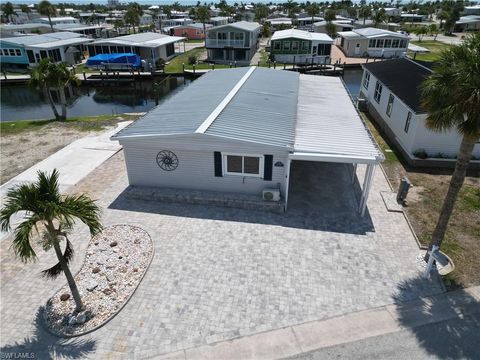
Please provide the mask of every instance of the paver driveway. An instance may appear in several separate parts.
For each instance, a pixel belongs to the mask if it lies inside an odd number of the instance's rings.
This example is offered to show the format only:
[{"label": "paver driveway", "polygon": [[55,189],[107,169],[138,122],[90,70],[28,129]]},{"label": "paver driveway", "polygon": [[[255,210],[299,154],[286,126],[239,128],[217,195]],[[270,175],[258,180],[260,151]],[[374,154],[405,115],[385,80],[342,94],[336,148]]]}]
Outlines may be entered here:
[{"label": "paver driveway", "polygon": [[[7,243],[2,241],[1,328],[2,351],[36,352],[42,360],[53,353],[67,357],[108,357],[143,358],[180,349],[388,304],[401,293],[404,299],[441,292],[442,288],[438,280],[412,282],[415,286],[406,289],[402,284],[419,276],[416,258],[419,250],[402,214],[387,212],[378,191],[388,190],[388,185],[381,171],[377,171],[368,205],[369,211],[365,219],[361,219],[350,210],[356,205],[353,191],[349,185],[350,174],[345,165],[299,164],[293,166],[291,206],[287,215],[282,215],[222,208],[159,203],[124,199],[122,192],[128,185],[121,152],[89,175],[76,189],[96,197],[103,209],[104,225],[127,223],[140,226],[149,232],[155,243],[155,256],[152,264],[134,296],[117,317],[95,333],[65,343],[48,334],[34,321],[36,312],[64,281],[62,277],[52,282],[40,278],[39,272],[55,260],[43,255],[39,262],[25,266],[12,259]],[[86,230],[80,226],[72,237],[77,251],[74,270],[80,268],[88,238]],[[304,191],[307,186],[324,188],[321,192]],[[317,212],[311,201],[323,204]]]}]

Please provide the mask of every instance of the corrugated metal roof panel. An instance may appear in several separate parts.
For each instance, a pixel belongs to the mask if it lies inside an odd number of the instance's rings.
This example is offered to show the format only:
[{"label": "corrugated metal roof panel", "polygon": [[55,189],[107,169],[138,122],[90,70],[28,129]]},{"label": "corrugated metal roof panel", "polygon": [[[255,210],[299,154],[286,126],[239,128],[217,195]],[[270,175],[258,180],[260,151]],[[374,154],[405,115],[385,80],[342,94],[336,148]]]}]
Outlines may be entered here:
[{"label": "corrugated metal roof panel", "polygon": [[332,77],[300,75],[300,79],[294,152],[315,153],[322,155],[341,155],[353,158],[378,160],[383,158],[380,152],[361,118],[357,112],[340,79]]},{"label": "corrugated metal roof panel", "polygon": [[193,133],[206,119],[250,68],[238,68],[227,70],[215,70],[204,75],[199,79],[190,84],[179,93],[169,98],[163,103],[152,110],[145,116],[119,132],[112,137],[117,138],[140,136],[146,136],[180,134],[188,134]]},{"label": "corrugated metal roof panel", "polygon": [[239,140],[278,146],[292,146],[295,132],[295,122],[298,93],[298,73],[261,68],[256,68],[255,70],[227,106],[205,132],[206,134],[225,137]]}]

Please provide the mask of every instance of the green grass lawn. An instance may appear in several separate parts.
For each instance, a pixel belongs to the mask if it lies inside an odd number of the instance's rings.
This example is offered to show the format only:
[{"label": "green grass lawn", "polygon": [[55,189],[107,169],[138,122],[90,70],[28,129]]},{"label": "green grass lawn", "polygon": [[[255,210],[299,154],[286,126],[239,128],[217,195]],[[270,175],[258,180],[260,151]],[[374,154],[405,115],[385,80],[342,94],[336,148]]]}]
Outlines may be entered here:
[{"label": "green grass lawn", "polygon": [[[193,65],[188,65],[188,58],[193,55],[197,57],[197,59],[205,55],[206,51],[206,48],[203,47],[199,48],[195,48],[177,56],[171,60],[165,67],[165,73],[181,73],[183,70],[183,63],[185,66],[185,70],[193,70]],[[200,70],[211,69],[212,65],[204,63],[199,63],[195,65],[195,69]],[[229,65],[215,64],[215,69],[229,68]]]},{"label": "green grass lawn", "polygon": [[84,117],[72,117],[63,122],[60,122],[54,119],[36,120],[6,121],[0,122],[0,132],[2,136],[7,135],[16,134],[27,131],[39,130],[50,123],[56,123],[68,125],[83,131],[92,131],[101,130],[107,126],[122,119],[120,121],[134,120],[139,117],[135,115],[131,115],[119,114],[117,115],[104,115]]},{"label": "green grass lawn", "polygon": [[[426,61],[435,61],[439,59],[440,54],[442,50],[447,49],[452,46],[438,41],[430,40],[424,40],[420,42],[418,41],[411,41],[411,43],[428,49],[431,51],[425,54],[417,54],[416,57],[417,60]],[[415,55],[409,51],[408,54],[412,59]]]}]

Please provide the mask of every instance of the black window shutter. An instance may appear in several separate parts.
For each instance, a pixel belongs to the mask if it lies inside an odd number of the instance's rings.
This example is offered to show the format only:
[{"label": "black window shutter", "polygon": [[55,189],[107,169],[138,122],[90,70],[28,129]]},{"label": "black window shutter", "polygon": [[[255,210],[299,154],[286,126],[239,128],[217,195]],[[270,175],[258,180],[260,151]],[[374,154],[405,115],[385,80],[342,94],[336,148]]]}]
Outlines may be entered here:
[{"label": "black window shutter", "polygon": [[214,152],[214,165],[215,177],[221,177],[223,176],[222,167],[222,159],[221,152]]},{"label": "black window shutter", "polygon": [[264,180],[267,181],[271,181],[272,179],[272,175],[273,159],[273,155],[264,155]]}]

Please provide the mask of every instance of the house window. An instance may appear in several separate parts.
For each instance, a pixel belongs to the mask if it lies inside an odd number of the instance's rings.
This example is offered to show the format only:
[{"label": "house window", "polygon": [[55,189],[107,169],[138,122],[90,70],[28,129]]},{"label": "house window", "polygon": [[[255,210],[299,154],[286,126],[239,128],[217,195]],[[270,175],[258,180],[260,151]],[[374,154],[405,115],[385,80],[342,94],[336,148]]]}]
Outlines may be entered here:
[{"label": "house window", "polygon": [[220,40],[226,40],[227,38],[227,33],[224,33],[221,32],[217,33],[217,39]]},{"label": "house window", "polygon": [[290,50],[290,41],[286,41],[284,42],[283,43],[283,50]]},{"label": "house window", "polygon": [[13,49],[9,49],[9,55],[11,56],[15,56],[15,50]]},{"label": "house window", "polygon": [[370,38],[368,47],[370,48],[374,48],[375,46],[376,39],[375,41],[375,39],[371,39]]},{"label": "house window", "polygon": [[387,48],[391,48],[392,46],[392,40],[390,39],[386,39],[385,42],[384,47]]},{"label": "house window", "polygon": [[8,49],[3,49],[3,54],[4,56],[8,56]]},{"label": "house window", "polygon": [[302,43],[302,50],[304,51],[308,51],[309,45],[309,43],[305,41],[303,42]]},{"label": "house window", "polygon": [[225,175],[235,175],[257,177],[262,177],[263,156],[250,155],[230,154],[224,154],[224,163]]},{"label": "house window", "polygon": [[392,48],[398,48],[399,44],[399,40],[398,39],[394,39],[393,41],[392,39]]},{"label": "house window", "polygon": [[292,44],[292,50],[298,50],[299,43],[297,42],[299,41],[293,41]]},{"label": "house window", "polygon": [[378,103],[380,102],[382,90],[383,88],[382,84],[378,81],[376,83],[374,97],[375,101]]},{"label": "house window", "polygon": [[401,40],[400,42],[400,46],[398,47],[402,48],[406,48],[406,40]]},{"label": "house window", "polygon": [[383,48],[384,46],[384,39],[378,39],[377,42],[376,47],[379,48]]},{"label": "house window", "polygon": [[387,116],[391,116],[394,101],[394,97],[393,94],[390,94],[387,106],[386,112]]},{"label": "house window", "polygon": [[22,55],[20,49],[15,49],[16,56],[21,56]]},{"label": "house window", "polygon": [[370,78],[370,74],[369,72],[365,72],[364,80],[363,83],[363,87],[368,90]]},{"label": "house window", "polygon": [[276,41],[274,43],[274,49],[277,50],[281,50],[281,43],[282,42]]},{"label": "house window", "polygon": [[405,124],[404,129],[405,133],[408,133],[411,120],[412,116],[412,114],[413,113],[409,112],[408,113]]},{"label": "house window", "polygon": [[244,33],[235,33],[234,35],[234,39],[238,41],[243,41],[244,39]]}]

